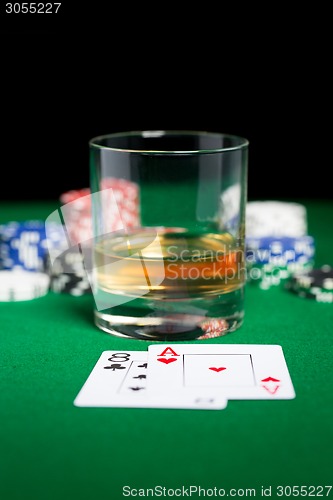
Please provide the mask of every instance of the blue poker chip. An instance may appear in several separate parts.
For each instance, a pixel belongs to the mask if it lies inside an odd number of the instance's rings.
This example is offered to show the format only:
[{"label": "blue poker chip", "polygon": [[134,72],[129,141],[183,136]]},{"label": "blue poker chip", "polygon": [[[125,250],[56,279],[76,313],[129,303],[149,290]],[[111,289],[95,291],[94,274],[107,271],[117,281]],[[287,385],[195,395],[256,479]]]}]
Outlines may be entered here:
[{"label": "blue poker chip", "polygon": [[5,270],[19,270],[34,271],[38,272],[46,270],[48,257],[48,247],[61,246],[65,244],[64,239],[64,232],[60,224],[54,224],[48,232],[48,243],[46,240],[45,222],[36,220],[31,221],[15,222],[12,221],[0,226],[0,269]]},{"label": "blue poker chip", "polygon": [[295,263],[302,262],[306,263],[311,261],[314,259],[315,249],[315,244],[313,236],[308,236],[296,237],[251,237],[246,239],[246,258],[247,262],[266,264],[273,264],[279,266],[283,266]]},{"label": "blue poker chip", "polygon": [[246,241],[246,257],[247,277],[250,282],[258,283],[260,288],[266,290],[281,283],[296,273],[307,272],[313,268],[315,251],[314,238],[310,236],[290,237],[248,237]]}]

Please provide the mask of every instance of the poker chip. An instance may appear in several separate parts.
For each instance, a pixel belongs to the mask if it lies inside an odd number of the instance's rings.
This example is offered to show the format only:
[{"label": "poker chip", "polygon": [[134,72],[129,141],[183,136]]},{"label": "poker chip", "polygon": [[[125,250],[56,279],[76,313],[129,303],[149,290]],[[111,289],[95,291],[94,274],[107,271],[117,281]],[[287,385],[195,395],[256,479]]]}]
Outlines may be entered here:
[{"label": "poker chip", "polygon": [[91,193],[89,188],[68,191],[60,196],[60,201],[63,205],[61,209],[70,241],[72,245],[89,240],[93,237],[92,224],[92,198],[95,197],[94,202],[101,207],[101,211],[108,215],[103,222],[103,229],[104,233],[116,231],[120,229],[131,228],[139,225],[139,190],[138,185],[128,180],[115,178],[106,178],[101,181],[101,191],[97,193]]},{"label": "poker chip", "polygon": [[[46,267],[48,252],[48,247],[46,235],[45,222],[29,220],[22,222],[16,222],[12,221],[0,226],[0,269],[7,270],[22,270],[42,272],[46,271]],[[62,244],[63,238],[63,231],[60,225],[51,223],[48,229],[48,241],[50,247],[56,247]]]},{"label": "poker chip", "polygon": [[221,193],[219,205],[218,217],[218,221],[220,230],[229,232],[234,233],[239,225],[239,218],[240,214],[239,210],[241,195],[241,187],[239,183],[235,183],[237,184],[232,185],[227,188]]},{"label": "poker chip", "polygon": [[66,230],[69,240],[72,245],[76,245],[81,242],[92,238],[92,227],[91,204],[91,194],[90,189],[86,188],[78,190],[72,190],[62,194],[60,197],[60,201],[64,206],[61,208],[66,228]]},{"label": "poker chip", "polygon": [[54,276],[52,277],[51,286],[51,290],[56,293],[67,293],[74,296],[80,296],[91,293],[91,289],[90,284],[88,280],[81,276],[77,276],[69,273],[62,273],[61,275],[56,277]]},{"label": "poker chip", "polygon": [[229,323],[225,319],[219,318],[213,318],[203,321],[200,325],[201,329],[205,332],[202,336],[198,337],[198,340],[202,340],[219,337],[227,333],[229,328]]},{"label": "poker chip", "polygon": [[315,251],[315,243],[313,237],[307,235],[300,237],[246,237],[246,256],[262,263],[280,263],[284,264],[290,262],[303,258],[307,260],[313,259]]},{"label": "poker chip", "polygon": [[[67,293],[77,296],[91,292],[90,284],[83,263],[83,258],[77,245],[68,251],[68,242],[64,226],[55,222],[31,221],[16,222],[12,221],[0,226],[0,257],[1,281],[0,300],[6,301],[29,300],[46,294],[50,288],[57,293]],[[85,255],[89,255],[88,248],[84,247]],[[91,267],[91,260],[87,259],[87,265]]]},{"label": "poker chip", "polygon": [[261,288],[266,290],[273,286],[281,285],[280,283],[296,273],[301,273],[312,269],[314,263],[315,245],[313,237],[307,235],[300,237],[250,237],[246,239],[246,255],[247,273],[248,281],[258,283]]},{"label": "poker chip", "polygon": [[86,269],[91,269],[91,254],[86,249],[84,259],[77,246],[65,251],[59,256],[55,260],[50,270],[51,276],[51,290],[56,293],[66,293],[75,296],[80,296],[91,293],[91,288]]},{"label": "poker chip", "polygon": [[0,226],[0,268],[5,270],[18,269],[33,271],[39,271],[44,270],[45,266],[46,249],[45,240],[45,227],[42,221],[36,221],[16,222],[12,221],[4,225]]},{"label": "poker chip", "polygon": [[253,202],[248,202],[246,209],[246,226],[247,236],[252,237],[264,237],[268,236],[283,237],[300,237],[307,234],[307,216],[306,209],[302,204],[276,201],[255,201]]},{"label": "poker chip", "polygon": [[286,285],[286,289],[296,294],[301,297],[313,299],[318,302],[329,303],[333,303],[333,267],[326,265],[319,268],[310,270],[310,271],[297,274],[290,278]]},{"label": "poker chip", "polygon": [[6,271],[2,270],[0,273],[0,301],[4,302],[17,301],[25,301],[34,299],[46,295],[49,289],[50,277],[44,273],[26,271],[22,270]]}]

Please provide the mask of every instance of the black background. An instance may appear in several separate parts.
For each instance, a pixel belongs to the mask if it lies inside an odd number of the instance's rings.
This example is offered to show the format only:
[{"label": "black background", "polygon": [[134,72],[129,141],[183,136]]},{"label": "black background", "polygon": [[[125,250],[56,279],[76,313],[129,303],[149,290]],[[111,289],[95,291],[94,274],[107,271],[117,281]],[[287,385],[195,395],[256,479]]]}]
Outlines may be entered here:
[{"label": "black background", "polygon": [[327,180],[332,166],[328,115],[328,69],[324,28],[314,35],[313,29],[320,26],[310,11],[307,18],[292,17],[290,12],[262,12],[259,21],[255,12],[220,15],[217,11],[192,9],[181,16],[176,6],[160,4],[159,10],[141,10],[124,3],[121,12],[103,10],[95,4],[72,11],[63,3],[61,16],[42,17],[2,16],[1,104],[1,169],[0,200],[57,199],[62,192],[87,186],[89,182],[88,161],[88,140],[96,135],[129,130],[160,129],[206,130],[240,135],[250,140],[249,177],[249,198],[276,199],[331,198],[332,184]]}]

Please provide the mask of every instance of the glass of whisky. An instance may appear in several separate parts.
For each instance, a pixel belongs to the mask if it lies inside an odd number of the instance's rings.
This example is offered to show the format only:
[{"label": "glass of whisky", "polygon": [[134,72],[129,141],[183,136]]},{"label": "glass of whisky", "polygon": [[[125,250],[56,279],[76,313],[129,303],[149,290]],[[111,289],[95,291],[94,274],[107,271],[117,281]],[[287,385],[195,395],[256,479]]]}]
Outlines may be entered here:
[{"label": "glass of whisky", "polygon": [[241,325],[244,317],[244,297],[245,271],[244,252],[248,141],[241,137],[217,133],[189,131],[153,131],[117,133],[93,138],[90,142],[90,155],[93,222],[93,263],[92,278],[95,303],[95,321],[98,327],[112,335],[149,340],[178,340],[203,339],[221,336],[233,331]]}]

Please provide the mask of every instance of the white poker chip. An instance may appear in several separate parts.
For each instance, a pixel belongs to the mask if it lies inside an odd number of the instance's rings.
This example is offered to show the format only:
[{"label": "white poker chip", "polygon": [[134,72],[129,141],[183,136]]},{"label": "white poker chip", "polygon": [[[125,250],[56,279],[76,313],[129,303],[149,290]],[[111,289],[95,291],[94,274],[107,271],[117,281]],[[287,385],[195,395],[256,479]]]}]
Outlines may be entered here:
[{"label": "white poker chip", "polygon": [[254,236],[258,237],[267,236],[283,237],[287,236],[292,237],[300,237],[307,234],[307,217],[306,208],[301,204],[289,202],[271,201],[256,201],[247,203],[246,212],[246,230],[248,236]]},{"label": "white poker chip", "polygon": [[48,275],[44,273],[17,270],[13,271],[0,271],[0,301],[4,302],[19,301],[25,301],[34,299],[46,295],[49,289],[50,279]]}]

